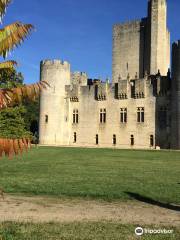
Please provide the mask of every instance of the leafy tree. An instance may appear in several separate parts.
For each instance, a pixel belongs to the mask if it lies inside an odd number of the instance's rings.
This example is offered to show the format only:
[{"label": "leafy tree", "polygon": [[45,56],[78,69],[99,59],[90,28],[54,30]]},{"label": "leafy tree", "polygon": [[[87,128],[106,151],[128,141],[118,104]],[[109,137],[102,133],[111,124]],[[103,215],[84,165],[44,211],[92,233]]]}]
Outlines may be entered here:
[{"label": "leafy tree", "polygon": [[[31,111],[28,114],[28,118],[26,115],[28,111],[26,105],[19,105],[21,106],[17,106],[14,108],[11,107],[3,109],[0,112],[0,136],[5,138],[9,138],[16,139],[23,138],[24,136],[29,137],[31,136],[29,124]],[[3,88],[10,89],[13,87],[23,86],[23,81],[24,79],[22,74],[17,72],[14,68],[10,69],[6,68],[7,69],[0,69],[0,88]]]},{"label": "leafy tree", "polygon": [[1,137],[6,138],[13,139],[30,138],[31,136],[30,132],[27,131],[24,119],[24,115],[26,114],[26,109],[22,106],[18,107],[10,108],[3,109],[0,113],[0,131]]},{"label": "leafy tree", "polygon": [[[39,83],[30,85],[18,86],[12,86],[13,88],[7,88],[7,85],[10,87],[10,82],[8,70],[6,73],[8,78],[4,80],[4,85],[6,88],[0,88],[0,110],[9,106],[11,107],[18,104],[22,102],[24,98],[32,100],[39,96],[40,90],[47,87],[47,83],[42,81]],[[9,51],[21,44],[24,40],[34,28],[31,24],[24,24],[20,22],[16,22],[6,26],[0,30],[0,56],[6,58]],[[0,157],[4,153],[9,156],[11,156],[15,153],[16,154],[24,148],[26,148],[29,143],[29,140],[26,135],[26,133],[22,139],[23,132],[22,134],[21,130],[19,135],[17,135],[18,139],[15,140],[10,137],[14,136],[4,131],[0,137]],[[12,121],[13,115],[17,117],[16,125],[17,124],[21,123],[23,127],[23,123],[24,124],[20,118],[20,115],[17,115],[17,111],[8,110],[1,114],[2,117],[5,113]],[[6,11],[7,6],[11,3],[11,0],[0,0],[0,19],[2,19]],[[0,69],[12,69],[18,64],[12,60],[10,61],[0,62]],[[12,128],[9,127],[10,132],[14,134],[13,124]],[[5,120],[1,119],[2,123],[2,126],[6,126],[4,121]],[[6,124],[11,124],[8,121]]]},{"label": "leafy tree", "polygon": [[[39,100],[37,99],[34,101],[28,99],[24,99],[22,103],[23,104],[18,107],[20,108],[16,107],[16,111],[19,112],[21,112],[23,108],[25,113],[22,116],[25,123],[24,130],[31,132],[33,135],[38,132],[39,112]],[[23,77],[22,73],[18,72],[14,69],[0,69],[0,88],[3,88],[10,89],[13,87],[23,86],[24,77]],[[8,117],[8,115],[4,114],[3,115],[4,118]],[[0,134],[1,136],[2,127],[0,129]],[[6,112],[6,108],[5,110],[0,110]],[[14,117],[15,117],[19,115],[14,115]],[[0,113],[2,116],[1,112]],[[1,126],[1,121],[0,124]],[[18,129],[18,124],[17,127]]]},{"label": "leafy tree", "polygon": [[0,88],[6,89],[10,89],[16,87],[23,86],[24,77],[23,77],[22,73],[18,72],[13,68],[3,68],[5,69],[0,69]]}]

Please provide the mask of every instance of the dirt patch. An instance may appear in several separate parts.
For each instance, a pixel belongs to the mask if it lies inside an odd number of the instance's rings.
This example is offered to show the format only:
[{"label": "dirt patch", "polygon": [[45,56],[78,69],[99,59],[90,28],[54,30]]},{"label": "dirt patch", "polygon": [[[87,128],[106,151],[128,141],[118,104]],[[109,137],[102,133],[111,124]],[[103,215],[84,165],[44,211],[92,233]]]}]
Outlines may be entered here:
[{"label": "dirt patch", "polygon": [[69,200],[71,199],[64,200],[59,198],[39,197],[6,196],[4,200],[0,198],[0,221],[18,221],[45,222],[62,222],[85,221],[116,221],[127,224],[151,225],[152,224],[174,226],[180,226],[180,212],[146,204],[136,201],[120,202],[107,203],[107,202],[91,200],[81,200],[77,199]]}]

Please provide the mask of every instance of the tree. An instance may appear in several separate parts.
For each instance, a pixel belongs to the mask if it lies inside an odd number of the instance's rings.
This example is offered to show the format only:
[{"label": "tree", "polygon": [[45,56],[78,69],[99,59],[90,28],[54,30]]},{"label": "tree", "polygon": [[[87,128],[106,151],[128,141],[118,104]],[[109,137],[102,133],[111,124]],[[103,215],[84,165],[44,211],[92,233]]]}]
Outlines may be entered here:
[{"label": "tree", "polygon": [[0,88],[7,89],[11,89],[11,88],[23,86],[24,77],[23,76],[21,72],[17,72],[14,68],[3,68],[5,69],[0,69]]},{"label": "tree", "polygon": [[[32,135],[30,131],[29,123],[31,120],[30,116],[31,118],[32,111],[30,111],[29,106],[29,105],[33,105],[35,103],[30,103],[30,101],[25,101],[25,105],[24,102],[19,106],[14,107],[16,108],[9,107],[1,110],[0,113],[0,136],[6,138],[10,138],[15,139],[22,138],[26,136],[28,139]],[[19,87],[23,86],[23,81],[24,79],[22,73],[17,72],[16,70],[12,68],[13,69],[0,69],[0,88],[3,88],[10,89],[13,87]]]},{"label": "tree", "polygon": [[[31,24],[24,24],[20,22],[16,22],[6,26],[0,30],[0,55],[5,59],[10,51],[15,47],[21,44],[34,28]],[[0,109],[3,109],[9,106],[11,107],[18,104],[22,102],[24,98],[32,100],[39,96],[40,90],[48,86],[46,82],[41,81],[41,82],[35,84],[16,87],[10,88],[11,89],[5,88],[0,88]],[[3,133],[0,137],[0,157],[4,153],[9,156],[12,156],[13,154],[17,154],[25,148],[27,149],[27,147],[30,141],[25,135],[22,139],[22,135],[19,135],[17,139],[12,139],[10,135],[3,135]],[[11,3],[11,0],[0,0],[0,19],[2,19],[6,11],[7,6]],[[0,62],[0,69],[12,69],[18,64],[12,60],[10,61]],[[10,83],[10,79],[6,79],[6,82]],[[7,110],[6,114],[10,114]],[[12,119],[12,114],[11,117]]]},{"label": "tree", "polygon": [[1,137],[5,138],[14,139],[30,138],[30,132],[26,130],[26,124],[25,126],[24,116],[26,113],[26,109],[22,106],[18,106],[13,108],[9,108],[3,109],[0,113],[0,131]]}]

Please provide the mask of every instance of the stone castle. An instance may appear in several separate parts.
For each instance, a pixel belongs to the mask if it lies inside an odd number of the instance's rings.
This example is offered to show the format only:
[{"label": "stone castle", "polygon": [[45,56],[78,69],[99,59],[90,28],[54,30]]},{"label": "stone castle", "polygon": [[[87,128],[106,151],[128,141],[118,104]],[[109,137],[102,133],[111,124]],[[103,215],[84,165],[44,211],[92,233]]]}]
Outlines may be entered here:
[{"label": "stone castle", "polygon": [[42,91],[40,99],[40,111],[39,138],[40,144],[45,145],[99,147],[107,147],[145,149],[158,147],[165,149],[180,149],[180,40],[172,45],[172,70],[170,73],[170,34],[167,28],[167,5],[166,0],[148,0],[148,16],[140,20],[129,22],[122,24],[116,24],[113,28],[113,72],[111,84],[108,79],[104,82],[98,79],[89,79],[86,73],[76,72],[72,73],[68,62],[57,60],[46,60],[41,62],[41,80],[47,81],[50,85],[50,88]]}]

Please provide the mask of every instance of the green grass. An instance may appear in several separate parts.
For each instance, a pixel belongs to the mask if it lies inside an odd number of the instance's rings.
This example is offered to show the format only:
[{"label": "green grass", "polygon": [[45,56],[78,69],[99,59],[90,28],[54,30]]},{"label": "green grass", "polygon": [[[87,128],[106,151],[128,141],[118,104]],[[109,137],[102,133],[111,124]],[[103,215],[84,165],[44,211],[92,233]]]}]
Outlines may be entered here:
[{"label": "green grass", "polygon": [[126,200],[131,198],[126,192],[135,193],[154,200],[167,203],[180,203],[180,152],[166,151],[136,151],[124,150],[102,149],[59,148],[42,147],[38,149],[34,148],[27,154],[24,154],[22,158],[18,157],[13,160],[4,159],[0,161],[0,186],[8,193],[36,195],[45,195],[71,197],[81,197],[96,198],[108,200]]},{"label": "green grass", "polygon": [[[0,239],[3,240],[51,240],[97,240],[131,240],[135,239],[148,240],[175,240],[180,239],[180,231],[175,228],[165,227],[165,229],[174,230],[173,234],[169,234],[165,235],[163,234],[153,235],[147,234],[142,237],[137,237],[134,232],[134,231],[137,226],[129,225],[123,225],[118,223],[108,222],[99,222],[95,223],[91,222],[75,223],[62,224],[58,223],[34,224],[30,223],[16,223],[8,222],[0,224]],[[155,229],[164,229],[163,227],[153,226],[149,227],[145,226],[146,228]]]}]

